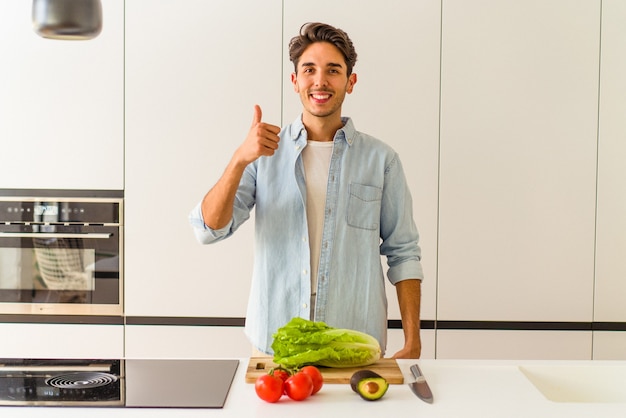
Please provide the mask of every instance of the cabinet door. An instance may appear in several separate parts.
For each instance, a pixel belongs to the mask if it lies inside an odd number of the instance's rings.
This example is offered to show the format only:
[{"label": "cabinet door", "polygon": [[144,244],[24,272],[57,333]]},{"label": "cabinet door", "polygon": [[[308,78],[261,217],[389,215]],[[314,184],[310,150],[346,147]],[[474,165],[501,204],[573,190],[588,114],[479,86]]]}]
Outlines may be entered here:
[{"label": "cabinet door", "polygon": [[440,181],[440,202],[438,320],[592,321],[593,299],[595,199],[600,15],[600,2],[581,0],[527,1],[505,0],[450,0],[443,3]]},{"label": "cabinet door", "polygon": [[[343,113],[353,119],[356,129],[374,136],[391,145],[398,153],[403,164],[413,198],[414,216],[420,235],[425,278],[422,287],[422,319],[434,319],[436,302],[438,134],[440,16],[441,0],[394,0],[383,2],[343,1],[323,0],[308,4],[295,0],[287,0],[285,4],[285,21],[284,36],[287,41],[296,34],[304,23],[314,21],[329,23],[346,31],[354,43],[358,58],[354,71],[358,77],[353,93],[345,98]],[[284,77],[284,104],[283,119],[287,122],[294,120],[301,112],[302,106],[288,78]],[[387,283],[390,318],[400,319],[395,289]],[[284,72],[289,75],[294,69],[284,47]]]},{"label": "cabinet door", "polygon": [[0,334],[4,336],[3,342],[0,346],[0,358],[69,358],[116,359],[124,357],[124,327],[120,325],[63,324],[59,323],[0,323]]},{"label": "cabinet door", "polygon": [[126,325],[124,337],[126,358],[193,358],[246,358],[251,356],[252,350],[246,338],[242,327],[184,326]]},{"label": "cabinet door", "polygon": [[626,360],[626,332],[622,331],[593,331],[593,360]]},{"label": "cabinet door", "polygon": [[254,104],[262,105],[265,120],[278,122],[280,117],[281,71],[281,1],[237,0],[233,1],[177,0],[126,0],[126,195],[125,307],[127,315],[150,316],[194,316],[245,317],[253,258],[253,226],[251,220],[230,239],[212,246],[202,246],[195,239],[187,218],[189,213],[218,179],[235,150],[246,137],[252,119]]},{"label": "cabinet door", "polygon": [[124,0],[103,0],[103,30],[97,38],[87,41],[64,41],[45,39],[33,32],[31,21],[32,2],[23,0],[3,0],[0,4],[0,54],[2,61],[0,68],[0,137],[2,148],[3,162],[0,166],[0,188],[110,189],[123,190],[124,95]]},{"label": "cabinet door", "polygon": [[619,0],[605,0],[603,4],[602,19],[602,46],[599,126],[597,251],[594,320],[599,322],[608,321],[626,322],[626,305],[623,300],[626,293],[626,266],[624,262],[626,251],[626,171],[624,164],[626,160],[626,73],[626,28],[623,23],[626,18],[626,2]]},{"label": "cabinet door", "polygon": [[517,330],[437,330],[437,359],[488,359],[539,360],[591,360],[591,349],[592,331],[553,331],[543,330],[539,331]]}]

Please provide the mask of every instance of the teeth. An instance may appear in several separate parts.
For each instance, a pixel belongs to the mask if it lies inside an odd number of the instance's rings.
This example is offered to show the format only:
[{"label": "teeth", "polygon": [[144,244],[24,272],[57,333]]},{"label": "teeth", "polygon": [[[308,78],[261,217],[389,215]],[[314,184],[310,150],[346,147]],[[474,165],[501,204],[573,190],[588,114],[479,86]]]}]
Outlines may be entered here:
[{"label": "teeth", "polygon": [[319,100],[324,100],[329,98],[330,97],[329,95],[313,94],[313,98]]}]

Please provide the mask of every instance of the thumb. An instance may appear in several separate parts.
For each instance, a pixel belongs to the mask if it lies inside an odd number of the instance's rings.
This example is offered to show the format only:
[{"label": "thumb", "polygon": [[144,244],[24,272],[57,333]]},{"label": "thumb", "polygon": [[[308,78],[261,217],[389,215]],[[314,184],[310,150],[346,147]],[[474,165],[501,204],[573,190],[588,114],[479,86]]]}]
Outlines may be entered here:
[{"label": "thumb", "polygon": [[254,108],[254,113],[253,117],[252,126],[253,127],[257,124],[261,122],[262,116],[262,111],[259,105],[255,105]]}]

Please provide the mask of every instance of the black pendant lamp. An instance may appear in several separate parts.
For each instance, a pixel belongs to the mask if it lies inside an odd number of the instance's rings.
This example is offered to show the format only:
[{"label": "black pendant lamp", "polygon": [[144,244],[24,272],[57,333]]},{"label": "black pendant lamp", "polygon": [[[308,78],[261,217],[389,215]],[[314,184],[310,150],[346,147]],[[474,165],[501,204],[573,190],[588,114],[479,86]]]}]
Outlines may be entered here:
[{"label": "black pendant lamp", "polygon": [[32,13],[33,26],[36,33],[44,38],[64,40],[88,40],[97,37],[100,33],[102,29],[102,8],[100,0],[33,0]]}]

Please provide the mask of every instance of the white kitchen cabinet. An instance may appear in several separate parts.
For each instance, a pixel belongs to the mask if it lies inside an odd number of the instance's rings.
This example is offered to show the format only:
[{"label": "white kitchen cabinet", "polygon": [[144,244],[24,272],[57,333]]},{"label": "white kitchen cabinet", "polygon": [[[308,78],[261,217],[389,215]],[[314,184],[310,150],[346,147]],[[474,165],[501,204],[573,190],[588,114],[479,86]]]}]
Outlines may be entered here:
[{"label": "white kitchen cabinet", "polygon": [[602,51],[600,67],[601,78],[600,87],[598,176],[598,212],[596,247],[596,270],[594,320],[598,322],[626,322],[626,305],[624,301],[626,294],[626,265],[623,258],[626,253],[626,174],[624,168],[626,157],[626,28],[623,23],[626,18],[626,2],[619,0],[604,0],[602,12]]},{"label": "white kitchen cabinet", "polygon": [[[287,40],[296,35],[304,23],[314,21],[329,23],[346,31],[353,41],[358,57],[354,71],[358,77],[353,93],[346,96],[343,108],[344,115],[352,117],[357,130],[370,134],[389,144],[399,153],[413,198],[414,216],[420,235],[425,277],[422,286],[422,319],[434,319],[436,311],[437,227],[437,210],[439,78],[440,14],[441,0],[395,0],[383,2],[343,1],[323,0],[308,4],[295,0],[286,0],[284,14],[284,49],[283,68],[286,75],[295,70],[287,55]],[[302,107],[298,96],[294,91],[288,76],[284,76],[283,120],[288,123],[299,115]],[[390,318],[400,319],[395,289],[387,283]]]},{"label": "white kitchen cabinet", "polygon": [[505,359],[528,360],[579,360],[592,359],[592,331],[512,330],[437,330],[437,359]]},{"label": "white kitchen cabinet", "polygon": [[188,222],[188,214],[218,179],[235,150],[246,137],[251,122],[255,103],[262,107],[264,120],[280,124],[281,92],[281,0],[259,2],[254,0],[220,1],[190,0],[126,0],[126,100],[125,311],[128,316],[245,317],[253,259],[253,222],[248,222],[230,240],[205,247],[198,243]]},{"label": "white kitchen cabinet", "polygon": [[106,358],[113,359],[124,358],[124,325],[59,324],[47,323],[0,323],[0,333],[3,337],[0,346],[0,358]]},{"label": "white kitchen cabinet", "polygon": [[[466,321],[538,321],[591,322],[593,309],[595,199],[600,27],[600,1],[574,0],[446,0],[443,5],[440,165],[438,319]],[[462,354],[473,340],[469,338],[453,349]],[[533,336],[539,344],[544,334],[540,332]],[[438,353],[444,351],[438,332]],[[579,332],[574,332],[573,339],[583,338]],[[478,347],[486,347],[477,339]]]},{"label": "white kitchen cabinet", "polygon": [[593,331],[593,360],[626,360],[626,331]]},{"label": "white kitchen cabinet", "polygon": [[190,326],[134,325],[127,325],[125,328],[126,358],[234,358],[239,357],[243,358],[252,356],[252,348],[244,334],[243,327]]},{"label": "white kitchen cabinet", "polygon": [[31,22],[31,0],[3,0],[0,4],[0,56],[2,60],[0,67],[0,139],[2,146],[3,162],[0,166],[0,188],[35,189],[123,189],[124,126],[124,0],[103,0],[103,30],[97,38],[87,41],[64,41],[45,39],[34,33]]}]

